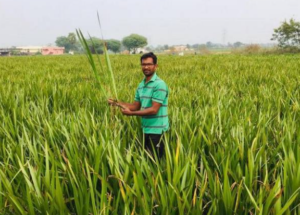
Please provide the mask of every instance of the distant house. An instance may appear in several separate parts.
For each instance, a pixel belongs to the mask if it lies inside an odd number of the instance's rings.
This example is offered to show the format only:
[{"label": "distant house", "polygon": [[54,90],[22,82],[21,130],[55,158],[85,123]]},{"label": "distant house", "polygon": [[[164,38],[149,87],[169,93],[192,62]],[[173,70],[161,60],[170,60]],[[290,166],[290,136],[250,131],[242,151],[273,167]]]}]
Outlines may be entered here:
[{"label": "distant house", "polygon": [[65,48],[63,47],[43,47],[41,51],[42,55],[60,55],[64,54],[64,52]]},{"label": "distant house", "polygon": [[43,46],[20,46],[22,47],[17,47],[15,48],[19,50],[21,54],[32,55],[32,54],[41,53],[42,47]]},{"label": "distant house", "polygon": [[45,55],[59,55],[64,54],[65,47],[52,47],[34,46],[23,46],[21,47],[16,47],[16,51],[17,50],[21,53],[19,54],[28,55],[32,55],[40,53],[40,54]]},{"label": "distant house", "polygon": [[189,50],[186,45],[176,45],[178,46],[173,46],[174,51],[179,52],[180,52],[184,51]]},{"label": "distant house", "polygon": [[[149,52],[144,48],[137,48],[135,54],[141,54]],[[135,51],[131,50],[130,54],[134,54],[134,52]]]},{"label": "distant house", "polygon": [[0,48],[0,56],[10,56],[11,54],[11,48]]}]

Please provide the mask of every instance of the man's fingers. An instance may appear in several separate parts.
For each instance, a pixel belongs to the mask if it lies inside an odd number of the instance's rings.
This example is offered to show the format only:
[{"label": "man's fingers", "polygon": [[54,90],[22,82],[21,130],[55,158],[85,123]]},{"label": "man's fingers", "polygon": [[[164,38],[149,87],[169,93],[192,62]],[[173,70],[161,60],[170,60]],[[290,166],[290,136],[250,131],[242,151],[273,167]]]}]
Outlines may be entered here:
[{"label": "man's fingers", "polygon": [[109,105],[115,106],[117,102],[116,101],[115,99],[110,98],[106,101],[108,101]]},{"label": "man's fingers", "polygon": [[125,106],[121,105],[118,106],[123,110],[129,110],[129,108]]}]

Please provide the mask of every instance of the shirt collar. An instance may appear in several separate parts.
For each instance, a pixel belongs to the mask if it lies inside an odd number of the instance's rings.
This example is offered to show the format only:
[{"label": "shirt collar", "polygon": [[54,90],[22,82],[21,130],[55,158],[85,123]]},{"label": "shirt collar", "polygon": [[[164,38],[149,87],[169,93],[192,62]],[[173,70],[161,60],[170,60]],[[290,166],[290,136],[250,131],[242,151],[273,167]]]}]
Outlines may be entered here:
[{"label": "shirt collar", "polygon": [[[156,72],[155,72],[149,82],[147,82],[147,83],[152,82],[156,80],[158,76],[157,76]],[[144,83],[145,84],[146,84],[146,76],[143,81]]]}]

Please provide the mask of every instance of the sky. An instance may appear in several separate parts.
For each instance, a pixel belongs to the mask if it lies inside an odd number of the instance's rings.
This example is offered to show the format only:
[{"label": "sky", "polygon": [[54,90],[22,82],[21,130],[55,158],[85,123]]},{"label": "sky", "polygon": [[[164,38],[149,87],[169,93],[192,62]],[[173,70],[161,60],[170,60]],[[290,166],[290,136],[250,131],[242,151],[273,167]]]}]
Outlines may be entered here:
[{"label": "sky", "polygon": [[300,0],[153,0],[149,1],[141,0],[0,0],[0,47],[22,46],[33,45],[31,46],[55,45],[55,41],[58,36],[66,36],[77,29],[96,37],[101,37],[97,19],[97,10],[101,19],[102,31],[105,39],[121,39],[133,33],[145,36],[148,40],[148,44],[153,46],[169,44],[168,45],[190,44],[211,42],[225,44],[239,41],[245,43],[270,43],[273,31],[285,20],[293,18],[300,22]]}]

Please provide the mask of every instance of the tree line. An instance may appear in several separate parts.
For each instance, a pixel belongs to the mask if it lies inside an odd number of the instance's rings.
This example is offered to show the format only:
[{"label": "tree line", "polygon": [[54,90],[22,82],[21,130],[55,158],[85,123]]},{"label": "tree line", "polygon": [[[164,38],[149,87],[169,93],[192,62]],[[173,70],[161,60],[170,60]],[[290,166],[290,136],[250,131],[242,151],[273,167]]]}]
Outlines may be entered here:
[{"label": "tree line", "polygon": [[[104,44],[106,45],[107,49],[115,53],[117,53],[125,49],[129,51],[131,53],[136,53],[138,48],[142,48],[148,44],[147,39],[146,37],[136,34],[131,34],[131,35],[124,37],[121,41],[114,39],[108,39],[103,41],[102,39],[96,37],[92,37],[89,39],[87,41],[89,47],[91,52],[94,54],[102,54],[103,52],[103,48]],[[69,33],[68,36],[63,36],[57,37],[57,38],[55,42],[57,46],[65,48],[65,52],[68,53],[71,51],[76,52],[81,52],[82,50],[81,44],[79,42],[75,33]]]},{"label": "tree line", "polygon": [[[123,50],[127,50],[131,53],[137,53],[137,49],[147,46],[148,42],[146,37],[136,34],[132,34],[125,37],[121,41],[114,39],[103,40],[96,37],[92,37],[87,40],[89,48],[93,54],[97,53],[99,54],[103,53],[103,45],[105,44],[108,50],[117,53]],[[280,26],[274,30],[271,40],[278,42],[278,47],[284,50],[291,51],[291,52],[300,51],[300,23],[293,19],[282,22]],[[57,46],[64,47],[67,54],[71,51],[77,52],[81,52],[83,51],[75,33],[69,33],[68,36],[63,36],[57,37],[55,42]],[[207,42],[206,44],[202,44],[186,45],[188,49],[200,50],[206,48],[210,49],[217,48],[224,48],[224,45],[220,44],[215,44],[211,42]],[[172,46],[166,45],[160,45],[155,48],[151,47],[146,47],[146,50],[151,51],[161,51],[169,49],[172,49]],[[234,42],[236,43],[226,45],[226,48],[238,48],[247,45],[240,42]]]}]

